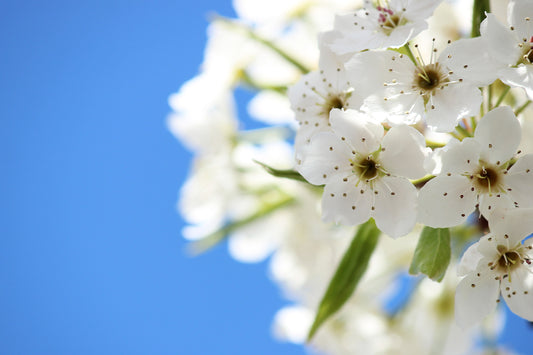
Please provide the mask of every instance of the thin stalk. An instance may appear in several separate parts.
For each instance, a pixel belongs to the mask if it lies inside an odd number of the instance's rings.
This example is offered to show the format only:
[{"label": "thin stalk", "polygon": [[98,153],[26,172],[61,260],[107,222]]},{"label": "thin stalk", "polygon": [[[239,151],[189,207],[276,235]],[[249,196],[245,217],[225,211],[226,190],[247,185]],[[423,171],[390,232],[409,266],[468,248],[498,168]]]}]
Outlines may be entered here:
[{"label": "thin stalk", "polygon": [[408,43],[406,43],[403,47],[406,55],[410,58],[414,65],[417,66],[417,62],[410,48]]},{"label": "thin stalk", "polygon": [[508,93],[510,91],[510,87],[508,86],[507,86],[502,93],[498,99],[494,107],[499,107],[500,105],[503,101],[505,97]]},{"label": "thin stalk", "polygon": [[251,223],[269,215],[278,210],[295,202],[294,197],[285,197],[273,203],[266,204],[256,212],[248,217],[228,224],[218,230],[199,240],[190,244],[189,247],[189,251],[194,255],[200,254],[210,249],[226,238],[230,234],[236,230]]},{"label": "thin stalk", "polygon": [[490,13],[490,0],[474,0],[473,6],[472,19],[471,37],[476,37],[480,36],[480,26],[481,22],[486,18],[485,12]]},{"label": "thin stalk", "polygon": [[515,115],[518,116],[523,110],[527,108],[532,101],[530,100],[529,100],[521,106],[515,111]]}]

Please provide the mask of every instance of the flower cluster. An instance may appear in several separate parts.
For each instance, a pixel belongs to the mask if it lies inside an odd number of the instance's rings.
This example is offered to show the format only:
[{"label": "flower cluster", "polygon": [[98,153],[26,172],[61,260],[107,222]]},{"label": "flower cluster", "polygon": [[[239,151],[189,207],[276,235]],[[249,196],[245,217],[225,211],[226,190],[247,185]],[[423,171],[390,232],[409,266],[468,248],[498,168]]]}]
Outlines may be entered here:
[{"label": "flower cluster", "polygon": [[[533,179],[532,114],[528,106],[533,98],[533,1],[510,0],[506,6],[507,24],[496,7],[491,13],[489,0],[460,1],[452,4],[438,0],[391,0],[363,1],[321,0],[310,3],[302,0],[284,1],[266,6],[259,0],[235,0],[235,8],[241,20],[217,18],[211,26],[202,72],[171,97],[170,129],[196,154],[192,172],[181,193],[180,210],[190,225],[182,232],[199,252],[227,238],[231,256],[248,263],[270,257],[272,278],[295,304],[281,310],[275,317],[274,334],[291,342],[305,341],[319,351],[335,354],[434,353],[459,354],[480,350],[481,337],[497,337],[502,316],[493,310],[503,300],[514,314],[533,322],[533,237]],[[237,118],[233,93],[240,86],[256,93],[248,105],[248,118],[262,123],[262,128],[246,130]],[[396,310],[389,305],[407,286],[409,298]],[[466,3],[474,9],[468,21],[461,17]],[[407,276],[406,271],[426,274],[425,279]]]}]

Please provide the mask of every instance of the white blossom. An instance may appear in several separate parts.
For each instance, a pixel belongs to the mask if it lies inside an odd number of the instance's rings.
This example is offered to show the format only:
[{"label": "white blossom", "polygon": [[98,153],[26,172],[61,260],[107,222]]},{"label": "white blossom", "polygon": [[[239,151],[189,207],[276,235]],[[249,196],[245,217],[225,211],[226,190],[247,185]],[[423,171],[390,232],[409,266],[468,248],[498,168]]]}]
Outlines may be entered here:
[{"label": "white blossom", "polygon": [[469,327],[478,322],[491,312],[500,301],[500,294],[512,311],[523,318],[533,321],[533,269],[530,262],[533,257],[533,239],[524,240],[533,230],[533,209],[519,209],[505,212],[497,211],[489,220],[490,233],[484,236],[464,253],[458,272],[463,278],[457,286],[455,306],[456,322],[463,327]]},{"label": "white blossom", "polygon": [[459,40],[456,45],[464,49],[464,58],[468,58],[472,68],[465,73],[460,73],[466,78],[477,81],[483,85],[489,84],[497,78],[512,87],[520,87],[524,89],[529,97],[533,99],[533,25],[532,21],[533,15],[533,2],[526,0],[509,1],[506,26],[497,19],[495,14],[489,13],[480,26],[481,38]]},{"label": "white blossom", "polygon": [[413,227],[416,219],[417,191],[409,180],[419,178],[425,175],[424,164],[425,155],[423,137],[419,132],[408,126],[392,127],[385,136],[383,126],[369,120],[368,116],[353,110],[333,109],[330,114],[331,132],[322,132],[313,136],[309,145],[302,149],[302,158],[298,161],[297,170],[311,183],[317,185],[325,184],[322,200],[322,213],[324,222],[334,222],[346,225],[356,225],[364,222],[371,217],[375,218],[377,225],[382,231],[395,238],[407,234]]},{"label": "white blossom", "polygon": [[415,64],[408,56],[392,51],[369,51],[355,55],[346,65],[350,78],[358,78],[361,83],[366,83],[360,88],[355,84],[356,90],[360,90],[364,100],[362,109],[378,119],[393,124],[413,124],[424,118],[427,125],[439,132],[448,132],[453,130],[460,119],[478,114],[482,99],[479,89],[472,83],[465,81],[455,73],[455,69],[448,61],[448,55],[436,56],[436,49],[433,50],[429,63],[424,62],[419,56]]},{"label": "white blossom", "polygon": [[333,31],[335,39],[331,43],[332,50],[341,55],[348,53],[354,53],[362,50],[393,47],[397,48],[402,46],[427,27],[426,19],[430,16],[442,0],[390,0],[388,1],[378,1],[376,6],[373,1],[365,1],[365,8],[345,15],[337,15]]},{"label": "white blossom", "polygon": [[432,227],[448,227],[462,224],[477,206],[485,217],[496,208],[529,207],[533,206],[533,155],[522,156],[515,163],[513,159],[521,137],[520,126],[510,107],[500,107],[491,111],[481,119],[473,138],[465,138],[462,142],[453,144],[442,155],[442,169],[440,174],[425,185],[419,192],[419,222]]}]

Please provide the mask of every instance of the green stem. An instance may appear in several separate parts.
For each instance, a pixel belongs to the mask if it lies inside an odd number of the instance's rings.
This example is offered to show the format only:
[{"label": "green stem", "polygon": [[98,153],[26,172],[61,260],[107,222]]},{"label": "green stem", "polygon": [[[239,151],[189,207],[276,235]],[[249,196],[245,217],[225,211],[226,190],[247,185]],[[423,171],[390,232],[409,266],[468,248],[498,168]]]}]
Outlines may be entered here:
[{"label": "green stem", "polygon": [[243,83],[255,90],[260,91],[264,90],[268,90],[277,92],[281,94],[286,94],[287,90],[287,86],[281,86],[265,85],[258,83],[250,76],[246,70],[242,70],[241,73],[240,77]]},{"label": "green stem", "polygon": [[407,43],[403,46],[405,54],[409,57],[415,66],[417,66],[417,62],[410,48],[408,43]]},{"label": "green stem", "polygon": [[271,41],[267,39],[260,36],[254,32],[252,28],[243,24],[238,23],[222,16],[215,16],[215,20],[221,21],[225,23],[230,26],[241,29],[245,31],[249,37],[262,44],[269,48],[297,68],[303,74],[307,74],[310,70],[306,66],[279,47]]},{"label": "green stem", "polygon": [[471,133],[466,129],[460,125],[457,125],[455,129],[464,137],[471,137]]},{"label": "green stem", "polygon": [[492,85],[487,86],[488,96],[487,102],[488,100],[487,107],[487,112],[491,110],[492,108]]},{"label": "green stem", "polygon": [[285,197],[273,203],[264,204],[258,211],[248,217],[228,224],[216,231],[197,241],[191,243],[189,247],[193,255],[198,255],[210,249],[226,238],[229,234],[242,227],[269,215],[278,210],[295,202],[294,197]]},{"label": "green stem", "polygon": [[515,115],[518,116],[523,110],[527,108],[532,101],[530,100],[527,101],[515,111]]},{"label": "green stem", "polygon": [[494,107],[499,107],[499,106],[503,101],[505,97],[508,93],[510,91],[510,87],[508,86],[507,86],[502,93],[498,99]]},{"label": "green stem", "polygon": [[472,20],[471,37],[476,37],[480,36],[480,26],[481,22],[486,18],[485,12],[490,13],[490,0],[474,0],[472,16]]}]

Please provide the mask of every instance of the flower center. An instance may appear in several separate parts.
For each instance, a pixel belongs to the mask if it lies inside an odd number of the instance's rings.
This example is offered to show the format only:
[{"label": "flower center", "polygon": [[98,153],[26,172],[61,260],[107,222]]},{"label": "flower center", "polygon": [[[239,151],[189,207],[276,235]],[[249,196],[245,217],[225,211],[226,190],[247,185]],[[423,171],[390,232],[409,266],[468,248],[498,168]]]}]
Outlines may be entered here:
[{"label": "flower center", "polygon": [[443,71],[439,63],[434,63],[423,66],[416,67],[413,88],[419,90],[421,94],[427,94],[432,92],[443,84],[449,82],[449,80]]},{"label": "flower center", "polygon": [[320,113],[329,119],[329,115],[331,110],[336,109],[343,109],[348,107],[347,101],[350,97],[352,93],[350,92],[344,92],[340,93],[329,93],[322,104],[323,109]]},{"label": "flower center", "polygon": [[356,166],[358,174],[359,174],[360,178],[366,180],[366,181],[371,180],[377,177],[379,172],[380,164],[374,160],[373,156],[369,156],[360,160]]},{"label": "flower center", "polygon": [[502,245],[498,245],[496,249],[500,252],[500,256],[496,264],[500,272],[508,273],[516,268],[522,264],[522,257],[520,253],[516,250],[508,250],[506,246]]},{"label": "flower center", "polygon": [[376,9],[380,12],[378,20],[380,26],[383,31],[386,35],[390,35],[394,29],[398,26],[403,25],[408,22],[403,18],[402,19],[401,13],[394,13],[390,8],[382,7],[378,6]]},{"label": "flower center", "polygon": [[494,192],[500,192],[504,190],[501,187],[503,178],[500,170],[492,166],[485,164],[481,164],[481,166],[477,172],[473,175],[474,183],[475,187],[483,193],[487,193],[491,194]]}]

